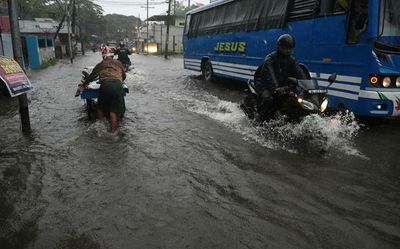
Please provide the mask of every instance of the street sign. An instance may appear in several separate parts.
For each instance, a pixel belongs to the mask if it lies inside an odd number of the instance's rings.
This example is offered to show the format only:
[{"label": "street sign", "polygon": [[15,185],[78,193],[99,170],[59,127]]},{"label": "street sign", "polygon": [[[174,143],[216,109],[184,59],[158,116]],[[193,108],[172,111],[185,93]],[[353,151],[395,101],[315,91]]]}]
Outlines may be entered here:
[{"label": "street sign", "polygon": [[0,56],[0,78],[5,84],[9,92],[11,97],[15,97],[24,93],[31,92],[33,88],[28,78],[18,63],[14,59],[6,57]]}]

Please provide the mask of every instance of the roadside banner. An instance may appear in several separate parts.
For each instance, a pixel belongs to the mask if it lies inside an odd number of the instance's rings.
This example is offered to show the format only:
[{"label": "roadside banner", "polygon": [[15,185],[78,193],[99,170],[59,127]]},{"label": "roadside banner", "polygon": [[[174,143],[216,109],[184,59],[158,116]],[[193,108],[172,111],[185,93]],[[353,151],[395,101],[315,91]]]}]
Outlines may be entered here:
[{"label": "roadside banner", "polygon": [[31,92],[33,88],[30,81],[18,63],[14,59],[6,57],[0,56],[0,78],[5,84],[9,92],[11,97],[15,97],[24,93]]}]

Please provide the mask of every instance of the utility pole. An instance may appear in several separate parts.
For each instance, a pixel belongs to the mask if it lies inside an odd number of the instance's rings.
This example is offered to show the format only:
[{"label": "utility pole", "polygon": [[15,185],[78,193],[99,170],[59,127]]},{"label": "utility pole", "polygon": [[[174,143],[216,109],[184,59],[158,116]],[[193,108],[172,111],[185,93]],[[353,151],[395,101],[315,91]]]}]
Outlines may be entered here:
[{"label": "utility pole", "polygon": [[[145,32],[147,33],[146,36],[147,37],[146,48],[147,54],[149,54],[148,50],[149,34],[149,20],[148,22],[149,16],[149,8],[156,8],[154,7],[149,7],[149,0],[147,0],[146,3],[146,7],[141,6],[141,8],[146,8],[147,10],[146,28],[147,31]],[[139,17],[140,19],[140,14]]]},{"label": "utility pole", "polygon": [[[70,55],[70,59],[71,65],[73,62],[73,53],[72,48],[71,31],[71,25],[70,8],[68,6],[68,1],[66,1],[66,7],[67,21],[67,25],[68,39]],[[72,1],[74,0],[69,0]]]},{"label": "utility pole", "polygon": [[165,46],[165,54],[164,56],[166,60],[168,58],[168,54],[169,38],[169,31],[170,19],[171,3],[172,0],[168,0],[168,4],[167,21],[167,25],[166,36],[165,41],[166,39]]},{"label": "utility pole", "polygon": [[148,21],[149,17],[149,0],[147,0],[147,5],[146,3],[147,9],[147,18],[146,25],[147,33],[146,31],[147,35],[146,33],[147,38],[146,47],[147,47],[146,52],[147,50],[147,56],[149,53],[148,49],[149,37],[149,19]]},{"label": "utility pole", "polygon": [[79,36],[81,44],[82,55],[85,55],[84,40],[83,42],[82,31],[82,17],[81,8],[80,10],[81,6],[80,0],[78,3],[77,14],[79,18],[78,17],[79,23],[78,27],[79,29]]},{"label": "utility pole", "polygon": [[162,54],[162,49],[163,35],[163,24],[161,24],[160,27],[161,27],[160,34],[161,45],[160,48],[161,51],[160,51]]},{"label": "utility pole", "polygon": [[71,29],[72,33],[75,34],[76,32],[76,2],[75,0],[71,0],[72,2],[71,1],[72,9],[72,14]]},{"label": "utility pole", "polygon": [[190,0],[188,0],[188,6],[190,9]]},{"label": "utility pole", "polygon": [[[18,16],[17,8],[16,4],[17,4],[15,0],[8,0],[8,8],[10,20],[11,33],[13,46],[14,59],[18,62],[22,69],[24,69],[21,38],[20,34]],[[19,106],[19,111],[21,120],[22,128],[23,133],[30,133],[31,131],[29,112],[27,94],[25,93],[18,96]]]}]

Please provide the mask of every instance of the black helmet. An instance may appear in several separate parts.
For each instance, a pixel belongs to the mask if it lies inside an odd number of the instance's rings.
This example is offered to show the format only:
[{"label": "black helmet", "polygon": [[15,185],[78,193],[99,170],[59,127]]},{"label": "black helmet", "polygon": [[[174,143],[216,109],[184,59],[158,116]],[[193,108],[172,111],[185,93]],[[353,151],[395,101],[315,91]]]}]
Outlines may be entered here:
[{"label": "black helmet", "polygon": [[295,41],[294,37],[288,34],[284,34],[279,37],[277,41],[277,45],[278,53],[280,53],[282,55],[289,56],[292,54],[295,47]]}]

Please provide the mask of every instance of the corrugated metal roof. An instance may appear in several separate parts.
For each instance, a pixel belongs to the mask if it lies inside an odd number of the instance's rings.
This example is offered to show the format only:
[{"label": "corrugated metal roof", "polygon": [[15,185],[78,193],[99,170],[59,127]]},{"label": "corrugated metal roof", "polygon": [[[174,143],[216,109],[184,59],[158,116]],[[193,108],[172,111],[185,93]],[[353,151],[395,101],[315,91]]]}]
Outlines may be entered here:
[{"label": "corrugated metal roof", "polygon": [[[47,34],[55,34],[57,30],[59,23],[50,18],[35,18],[35,20],[19,20],[20,32],[23,33],[28,33]],[[67,26],[65,25],[61,28],[59,33],[63,34],[67,34]]]}]

